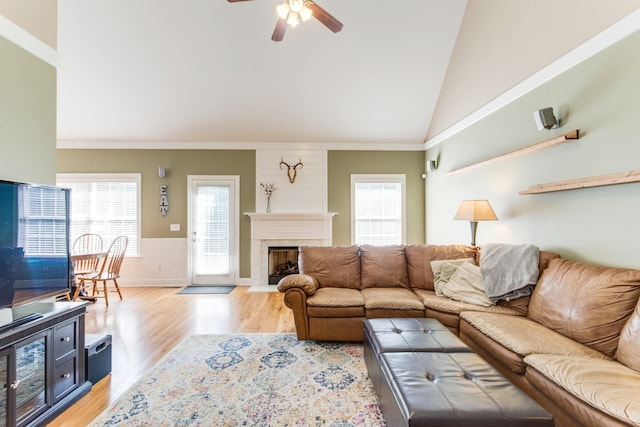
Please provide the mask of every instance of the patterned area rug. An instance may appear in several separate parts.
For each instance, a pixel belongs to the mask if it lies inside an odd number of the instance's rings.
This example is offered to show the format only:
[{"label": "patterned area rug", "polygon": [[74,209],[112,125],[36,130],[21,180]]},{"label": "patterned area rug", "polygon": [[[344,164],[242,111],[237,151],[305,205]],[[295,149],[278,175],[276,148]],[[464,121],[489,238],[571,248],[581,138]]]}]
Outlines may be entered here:
[{"label": "patterned area rug", "polygon": [[294,334],[245,334],[241,335],[196,335],[188,337],[163,358],[154,368],[92,422],[91,426],[177,426],[316,426],[339,427],[360,426],[373,427],[385,425],[363,358],[363,345],[353,343],[334,343],[298,341]]}]

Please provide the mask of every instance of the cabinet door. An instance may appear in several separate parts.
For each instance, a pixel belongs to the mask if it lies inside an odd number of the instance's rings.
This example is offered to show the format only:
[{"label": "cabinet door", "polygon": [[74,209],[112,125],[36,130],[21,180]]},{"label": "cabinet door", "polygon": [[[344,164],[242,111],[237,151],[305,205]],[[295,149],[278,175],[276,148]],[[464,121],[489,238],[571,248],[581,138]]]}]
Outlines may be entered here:
[{"label": "cabinet door", "polygon": [[0,390],[0,427],[4,427],[8,425],[8,409],[9,401],[8,403],[9,383],[9,350],[2,350],[0,353],[0,384],[2,384],[2,388]]},{"label": "cabinet door", "polygon": [[47,359],[46,355],[47,345],[47,333],[42,333],[21,342],[15,346],[15,355],[16,377],[11,386],[15,391],[16,395],[16,424],[20,425],[27,422],[42,412],[47,409],[47,395],[46,390],[47,366]]}]

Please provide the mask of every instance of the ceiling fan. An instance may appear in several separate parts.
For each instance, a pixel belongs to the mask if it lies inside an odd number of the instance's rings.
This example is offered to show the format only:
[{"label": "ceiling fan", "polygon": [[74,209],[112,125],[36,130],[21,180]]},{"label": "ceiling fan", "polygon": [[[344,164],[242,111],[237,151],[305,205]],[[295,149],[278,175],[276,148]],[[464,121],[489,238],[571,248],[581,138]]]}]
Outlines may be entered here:
[{"label": "ceiling fan", "polygon": [[[277,6],[276,10],[278,14],[279,18],[271,38],[274,41],[278,42],[283,40],[286,31],[287,25],[296,26],[302,21],[306,21],[313,16],[329,29],[335,33],[339,32],[343,28],[343,24],[325,10],[319,6],[312,0],[285,0],[285,2]],[[250,0],[227,0],[229,2],[252,1]]]}]

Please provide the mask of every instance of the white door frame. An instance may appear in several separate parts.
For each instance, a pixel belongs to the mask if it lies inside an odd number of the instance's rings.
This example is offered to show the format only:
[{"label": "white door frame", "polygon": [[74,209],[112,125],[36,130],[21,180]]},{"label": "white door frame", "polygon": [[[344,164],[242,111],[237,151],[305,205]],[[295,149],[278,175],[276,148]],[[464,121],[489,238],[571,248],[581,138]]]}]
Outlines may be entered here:
[{"label": "white door frame", "polygon": [[229,202],[232,203],[234,208],[234,216],[233,221],[234,225],[233,234],[230,240],[233,239],[236,253],[230,254],[232,261],[231,265],[234,272],[233,277],[234,284],[238,283],[239,277],[239,250],[240,197],[239,193],[240,189],[240,175],[187,175],[187,280],[189,285],[192,285],[193,276],[192,265],[192,238],[193,230],[191,206],[192,200],[192,188],[195,181],[233,181],[235,189],[233,200]]}]

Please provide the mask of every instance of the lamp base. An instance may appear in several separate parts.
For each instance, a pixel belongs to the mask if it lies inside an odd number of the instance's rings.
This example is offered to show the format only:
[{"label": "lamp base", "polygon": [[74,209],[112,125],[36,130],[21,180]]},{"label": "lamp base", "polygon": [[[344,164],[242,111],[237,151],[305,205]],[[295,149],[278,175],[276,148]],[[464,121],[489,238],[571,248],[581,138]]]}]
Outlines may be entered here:
[{"label": "lamp base", "polygon": [[471,244],[472,246],[476,246],[476,234],[478,223],[477,221],[470,221],[471,235]]}]

